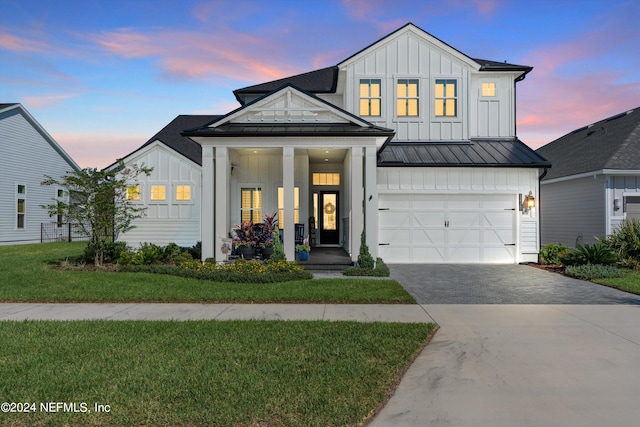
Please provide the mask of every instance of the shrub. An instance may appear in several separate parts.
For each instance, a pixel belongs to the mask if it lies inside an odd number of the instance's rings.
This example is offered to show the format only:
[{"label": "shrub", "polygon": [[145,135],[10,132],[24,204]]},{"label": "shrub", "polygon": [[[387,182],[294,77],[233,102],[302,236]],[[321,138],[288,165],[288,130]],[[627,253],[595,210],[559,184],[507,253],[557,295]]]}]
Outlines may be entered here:
[{"label": "shrub", "polygon": [[358,267],[367,270],[374,270],[374,261],[369,251],[368,247],[366,243],[366,235],[363,229],[361,236],[361,241],[359,255],[357,259]]},{"label": "shrub", "polygon": [[594,244],[577,245],[576,248],[563,255],[561,254],[559,257],[562,263],[566,266],[592,264],[610,265],[616,263],[618,258],[604,242],[599,242]]},{"label": "shrub", "polygon": [[[123,252],[127,250],[126,242],[107,242],[104,247],[103,262],[109,263],[116,262]],[[94,263],[96,250],[94,242],[89,242],[86,247],[81,258],[82,262],[87,263]]]},{"label": "shrub", "polygon": [[132,249],[128,248],[121,252],[117,260],[117,264],[128,265],[136,265],[173,264],[177,264],[194,259],[187,251],[172,243],[164,247],[151,243],[142,243],[138,249]]},{"label": "shrub", "polygon": [[565,275],[582,280],[591,280],[601,278],[613,278],[622,277],[623,273],[617,267],[612,265],[590,264],[582,265],[567,266],[565,269]]},{"label": "shrub", "polygon": [[286,257],[284,251],[282,243],[280,242],[279,231],[276,229],[273,233],[273,245],[274,251],[268,260],[271,262],[279,262],[286,261]]},{"label": "shrub", "polygon": [[374,269],[365,269],[359,266],[349,267],[343,271],[343,274],[347,276],[363,276],[386,277],[390,277],[390,271],[388,267],[381,258],[378,257],[376,260],[376,265]]},{"label": "shrub", "polygon": [[568,247],[562,244],[556,243],[551,243],[544,246],[540,251],[540,259],[542,264],[551,265],[557,265],[561,264],[560,255],[565,255],[569,251]]},{"label": "shrub", "polygon": [[607,246],[615,252],[620,259],[622,264],[634,268],[640,265],[640,220],[633,218],[628,220],[623,221],[620,227],[614,231],[610,236],[605,239]]},{"label": "shrub", "polygon": [[199,241],[193,246],[188,248],[184,248],[184,250],[190,254],[193,259],[200,260],[202,257],[202,243],[203,242]]}]

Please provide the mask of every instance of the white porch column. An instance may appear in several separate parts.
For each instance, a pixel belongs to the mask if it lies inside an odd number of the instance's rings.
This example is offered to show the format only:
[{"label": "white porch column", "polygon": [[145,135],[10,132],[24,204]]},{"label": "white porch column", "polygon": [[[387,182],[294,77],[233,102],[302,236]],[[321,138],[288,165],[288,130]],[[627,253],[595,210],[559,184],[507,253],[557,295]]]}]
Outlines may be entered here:
[{"label": "white porch column", "polygon": [[294,147],[283,147],[283,182],[284,204],[284,219],[285,217],[283,239],[284,237],[284,250],[287,260],[295,260],[295,229],[294,206]]},{"label": "white porch column", "polygon": [[363,179],[363,158],[362,147],[351,147],[351,216],[350,239],[352,261],[356,261],[358,257],[360,248],[360,240],[364,225],[364,217],[363,202],[364,198]]},{"label": "white porch column", "polygon": [[229,179],[228,166],[228,151],[227,147],[216,147],[215,152],[215,232],[213,240],[216,261],[221,262],[226,259],[226,255],[221,251],[222,239],[228,237],[229,230],[228,213],[228,183]]},{"label": "white porch column", "polygon": [[214,150],[212,146],[202,146],[202,192],[201,223],[202,261],[206,259],[214,256]]},{"label": "white porch column", "polygon": [[367,245],[374,260],[378,257],[378,203],[377,180],[377,151],[376,147],[370,146],[365,147],[365,161],[364,163],[365,171],[364,175],[365,179],[365,191],[364,195],[365,199],[365,228]]}]

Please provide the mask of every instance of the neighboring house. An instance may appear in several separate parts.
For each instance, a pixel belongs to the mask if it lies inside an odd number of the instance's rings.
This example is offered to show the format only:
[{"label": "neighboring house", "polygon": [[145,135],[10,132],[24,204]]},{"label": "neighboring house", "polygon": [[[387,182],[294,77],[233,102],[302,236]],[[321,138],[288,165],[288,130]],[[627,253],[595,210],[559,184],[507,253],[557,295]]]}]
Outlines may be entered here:
[{"label": "neighboring house", "polygon": [[0,245],[41,242],[41,225],[45,223],[51,225],[46,232],[61,236],[63,218],[52,218],[41,205],[51,204],[55,200],[67,200],[68,194],[60,187],[40,185],[46,174],[57,179],[69,171],[79,171],[79,167],[70,157],[20,103],[1,103],[0,108]]},{"label": "neighboring house", "polygon": [[[268,213],[278,211],[287,259],[294,259],[295,224],[302,224],[307,235],[315,227],[315,245],[342,246],[356,260],[363,229],[371,254],[391,263],[416,262],[454,262],[511,263],[537,260],[539,245],[538,208],[522,209],[522,202],[527,195],[538,198],[539,177],[550,164],[516,137],[515,84],[525,78],[531,67],[470,58],[410,23],[337,64],[338,65],[234,91],[241,108],[181,132],[202,148],[200,160],[201,183],[194,178],[194,193],[201,197],[200,236],[204,258],[224,259],[223,244],[233,226],[248,218],[258,222]],[[155,137],[155,148],[179,160],[183,154],[180,148],[166,149],[167,142]],[[126,157],[126,163],[143,160],[137,154],[146,147]],[[165,174],[156,179],[166,179],[167,188],[180,184]],[[158,167],[155,159],[145,158],[146,166]],[[147,187],[143,197],[150,198],[153,190]],[[165,241],[161,227],[153,231]]]},{"label": "neighboring house", "polygon": [[537,153],[551,161],[553,165],[541,182],[542,226],[542,243],[560,243],[573,248],[576,244],[595,243],[597,239],[610,234],[626,218],[640,218],[640,107],[576,130],[538,149]]}]

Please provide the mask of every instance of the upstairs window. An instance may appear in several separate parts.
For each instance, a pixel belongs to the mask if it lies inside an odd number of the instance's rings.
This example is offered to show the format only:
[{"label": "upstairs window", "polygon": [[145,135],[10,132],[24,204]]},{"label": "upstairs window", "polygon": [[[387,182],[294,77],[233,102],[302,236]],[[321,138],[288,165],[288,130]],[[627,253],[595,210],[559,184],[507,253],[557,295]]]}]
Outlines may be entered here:
[{"label": "upstairs window", "polygon": [[163,185],[152,185],[151,188],[151,192],[150,197],[152,201],[162,201],[166,200],[166,187]]},{"label": "upstairs window", "polygon": [[134,185],[130,186],[126,186],[126,199],[128,200],[132,200],[139,201],[140,199],[140,186],[138,185]]},{"label": "upstairs window", "polygon": [[496,95],[496,87],[494,82],[486,82],[482,83],[482,96],[485,97],[495,97]]},{"label": "upstairs window", "polygon": [[381,116],[381,79],[360,79],[360,116]]},{"label": "upstairs window", "polygon": [[435,82],[435,117],[457,117],[457,81],[452,79],[437,79]]},{"label": "upstairs window", "polygon": [[179,201],[190,201],[191,199],[191,186],[189,185],[177,185],[176,188],[176,200]]},{"label": "upstairs window", "polygon": [[399,79],[397,82],[397,115],[400,117],[417,117],[419,114],[419,98],[418,85],[419,83],[417,79]]},{"label": "upstairs window", "polygon": [[262,222],[262,193],[260,188],[241,188],[241,221],[252,221],[254,224]]}]

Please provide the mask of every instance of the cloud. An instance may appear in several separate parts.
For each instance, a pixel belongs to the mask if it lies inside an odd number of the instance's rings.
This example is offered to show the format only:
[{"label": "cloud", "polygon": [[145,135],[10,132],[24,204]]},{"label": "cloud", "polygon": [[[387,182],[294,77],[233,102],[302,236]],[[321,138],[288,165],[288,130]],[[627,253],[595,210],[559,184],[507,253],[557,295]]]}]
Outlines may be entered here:
[{"label": "cloud", "polygon": [[518,83],[518,134],[524,142],[535,148],[552,141],[576,129],[630,109],[640,106],[640,75],[638,71],[638,57],[629,53],[637,49],[638,38],[635,21],[627,16],[629,11],[624,7],[613,11],[607,16],[599,17],[597,21],[584,23],[582,30],[562,40],[542,45],[524,55],[520,63],[533,65],[534,69],[523,82]]},{"label": "cloud", "polygon": [[78,96],[77,94],[58,94],[56,95],[34,96],[24,96],[23,100],[25,105],[30,109],[41,109],[53,107],[62,104],[66,100],[74,98]]},{"label": "cloud", "polygon": [[145,34],[128,29],[119,30],[92,35],[91,39],[108,53],[126,58],[154,58],[167,76],[188,79],[203,79],[219,76],[253,82],[272,80],[308,70],[287,64],[287,42],[245,33],[239,33],[232,30],[226,30],[214,33],[200,33],[184,31],[161,31]]},{"label": "cloud", "polygon": [[149,139],[149,135],[131,135],[127,134],[123,135],[117,134],[106,135],[103,133],[96,134],[78,133],[54,133],[52,136],[74,160],[82,168],[88,167],[103,168],[115,162],[118,158],[122,158],[141,146],[145,142]]},{"label": "cloud", "polygon": [[51,47],[48,43],[39,40],[35,40],[22,37],[0,30],[0,48],[1,48],[17,52],[35,52],[39,53],[48,51]]}]

